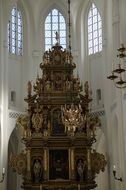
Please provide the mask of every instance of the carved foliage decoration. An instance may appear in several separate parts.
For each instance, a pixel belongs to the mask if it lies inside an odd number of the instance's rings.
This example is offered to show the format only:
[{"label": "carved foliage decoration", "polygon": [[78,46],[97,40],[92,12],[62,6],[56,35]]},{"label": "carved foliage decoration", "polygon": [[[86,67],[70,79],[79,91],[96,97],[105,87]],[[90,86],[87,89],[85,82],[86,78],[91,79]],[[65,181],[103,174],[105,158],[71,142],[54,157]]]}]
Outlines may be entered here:
[{"label": "carved foliage decoration", "polygon": [[11,155],[10,160],[10,164],[13,170],[17,172],[18,174],[22,174],[25,173],[27,165],[26,158],[26,154],[22,153],[18,154],[20,155]]},{"label": "carved foliage decoration", "polygon": [[92,165],[92,169],[93,173],[95,173],[99,174],[100,171],[104,172],[106,164],[107,164],[107,160],[106,162],[105,157],[104,155],[99,153],[94,150],[93,149],[93,153],[91,155]]}]

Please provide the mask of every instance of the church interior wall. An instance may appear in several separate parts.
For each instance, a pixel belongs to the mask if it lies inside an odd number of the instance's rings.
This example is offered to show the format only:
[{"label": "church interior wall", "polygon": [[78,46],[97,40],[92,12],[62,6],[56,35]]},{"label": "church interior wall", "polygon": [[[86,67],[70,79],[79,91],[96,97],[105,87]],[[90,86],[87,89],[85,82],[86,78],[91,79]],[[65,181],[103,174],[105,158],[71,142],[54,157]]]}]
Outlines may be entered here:
[{"label": "church interior wall", "polygon": [[[112,63],[116,61],[116,50],[122,41],[126,45],[126,37],[125,12],[126,4],[125,0],[120,1],[119,13],[117,8],[118,1],[111,1],[113,0],[104,1],[96,0],[95,2],[103,19],[103,53],[88,57],[87,52],[87,44],[86,37],[87,39],[86,26],[86,16],[85,11],[88,6],[88,1],[82,2],[84,1],[79,0],[78,8],[73,4],[72,19],[73,24],[72,29],[72,46],[75,60],[78,64],[78,71],[82,81],[89,80],[94,100],[93,105],[96,110],[104,106],[106,117],[106,129],[104,130],[105,136],[100,145],[101,149],[107,152],[108,159],[111,158],[109,164],[108,173],[100,174],[98,180],[100,185],[97,190],[101,189],[104,190],[109,182],[102,184],[103,179],[107,179],[109,174],[111,187],[108,188],[111,190],[124,190],[126,186],[124,181],[121,183],[114,180],[112,172],[113,168],[113,164],[117,164],[117,172],[119,176],[125,176],[126,172],[124,171],[126,158],[126,149],[125,145],[126,143],[125,136],[126,132],[125,127],[126,122],[125,117],[125,88],[120,94],[120,91],[114,87],[112,83],[106,79],[108,74],[112,68]],[[9,118],[5,124],[3,120],[8,117],[8,108],[13,110],[21,111],[25,111],[25,104],[23,100],[26,92],[26,85],[28,80],[32,80],[34,81],[37,75],[37,70],[41,61],[44,50],[44,29],[43,31],[44,16],[53,4],[57,6],[67,16],[67,8],[63,1],[62,3],[55,1],[42,1],[38,0],[38,5],[33,0],[30,4],[30,1],[21,1],[19,4],[22,10],[24,25],[24,37],[23,41],[24,45],[24,52],[22,58],[17,58],[13,56],[9,56],[7,53],[7,31],[8,12],[16,1],[11,1],[11,3],[7,0],[1,0],[0,13],[0,26],[2,26],[2,30],[0,30],[0,70],[1,74],[0,87],[1,91],[0,95],[1,113],[4,107],[5,108],[3,113],[0,114],[4,114],[7,116],[2,116],[0,135],[0,154],[3,155],[2,160],[0,160],[0,172],[3,166],[7,169],[6,166],[7,162],[7,154],[9,137],[15,127],[15,119],[10,121]],[[97,89],[101,89],[102,99],[98,105],[96,91]],[[16,92],[16,98],[15,103],[10,100],[12,91]],[[0,188],[6,189],[6,184],[0,184]],[[116,112],[119,118],[113,117],[112,116]],[[103,145],[106,141],[110,142],[106,145],[106,149]],[[9,89],[3,91],[5,87]],[[4,75],[6,71],[8,76]],[[82,3],[84,7],[81,7]],[[81,37],[79,36],[81,31]],[[9,101],[6,104],[5,101]],[[4,160],[4,155],[6,159]]]}]

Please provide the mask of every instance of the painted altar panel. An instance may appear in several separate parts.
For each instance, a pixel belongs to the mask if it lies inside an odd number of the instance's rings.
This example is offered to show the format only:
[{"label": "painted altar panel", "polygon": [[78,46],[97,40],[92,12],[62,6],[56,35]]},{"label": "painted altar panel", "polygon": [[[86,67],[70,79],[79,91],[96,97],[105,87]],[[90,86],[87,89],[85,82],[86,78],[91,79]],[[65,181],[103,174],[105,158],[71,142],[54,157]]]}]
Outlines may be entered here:
[{"label": "painted altar panel", "polygon": [[66,149],[51,149],[53,150],[49,150],[49,180],[68,180],[69,178],[69,159],[68,150]]}]

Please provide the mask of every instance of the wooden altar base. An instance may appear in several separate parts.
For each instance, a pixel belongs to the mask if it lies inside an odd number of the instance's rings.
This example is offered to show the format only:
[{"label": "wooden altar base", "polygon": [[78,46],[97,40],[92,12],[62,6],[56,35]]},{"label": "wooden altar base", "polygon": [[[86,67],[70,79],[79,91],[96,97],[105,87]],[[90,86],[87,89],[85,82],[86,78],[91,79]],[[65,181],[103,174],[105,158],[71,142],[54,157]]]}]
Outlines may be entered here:
[{"label": "wooden altar base", "polygon": [[91,183],[87,183],[89,182],[79,184],[75,181],[65,180],[51,180],[49,181],[43,182],[42,184],[34,185],[30,184],[26,184],[22,186],[23,189],[30,190],[88,190],[93,189],[97,186],[95,182]]}]

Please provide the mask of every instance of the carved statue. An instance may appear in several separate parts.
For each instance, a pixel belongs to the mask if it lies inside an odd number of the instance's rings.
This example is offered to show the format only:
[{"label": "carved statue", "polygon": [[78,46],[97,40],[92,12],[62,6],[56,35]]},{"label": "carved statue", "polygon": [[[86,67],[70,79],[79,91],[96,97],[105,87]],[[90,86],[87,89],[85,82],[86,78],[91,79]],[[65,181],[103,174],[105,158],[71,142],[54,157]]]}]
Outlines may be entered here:
[{"label": "carved statue", "polygon": [[23,137],[26,137],[27,136],[27,132],[28,124],[29,116],[27,115],[23,115],[19,117],[18,118],[16,123],[18,123],[16,124],[22,127],[23,131]]},{"label": "carved statue", "polygon": [[48,79],[45,84],[46,91],[51,91],[51,83]]},{"label": "carved statue", "polygon": [[33,169],[34,177],[34,181],[35,183],[39,183],[41,179],[42,170],[41,161],[38,159],[36,159],[34,163]]},{"label": "carved statue", "polygon": [[77,164],[77,170],[79,177],[79,181],[82,182],[83,181],[84,167],[85,167],[83,162],[82,159],[79,159],[78,163]]}]

